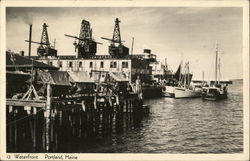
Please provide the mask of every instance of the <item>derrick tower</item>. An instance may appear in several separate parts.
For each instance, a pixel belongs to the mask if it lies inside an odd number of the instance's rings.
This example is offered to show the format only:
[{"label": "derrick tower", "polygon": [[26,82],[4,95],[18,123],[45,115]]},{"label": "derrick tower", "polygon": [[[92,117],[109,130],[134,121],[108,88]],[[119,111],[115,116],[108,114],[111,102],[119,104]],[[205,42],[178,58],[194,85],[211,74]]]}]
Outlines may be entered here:
[{"label": "derrick tower", "polygon": [[40,45],[37,49],[37,52],[38,56],[44,57],[51,56],[57,56],[57,50],[51,47],[53,46],[50,45],[49,38],[47,29],[48,25],[45,23],[44,22],[43,26],[41,38]]},{"label": "derrick tower", "polygon": [[[73,38],[75,38],[75,42],[72,44],[75,46],[75,50],[77,53],[77,55],[75,55],[79,58],[86,58],[97,55],[96,54],[97,48],[97,44],[101,44],[103,43],[96,42],[92,37],[92,29],[91,29],[89,21],[83,20],[82,19],[81,25],[79,37],[75,36],[73,36],[65,34],[65,36]],[[76,41],[77,39],[78,41],[78,42]]]},{"label": "derrick tower", "polygon": [[129,48],[128,48],[121,43],[125,41],[122,41],[121,39],[121,35],[119,23],[122,22],[117,18],[116,17],[115,23],[113,35],[112,39],[107,38],[103,37],[101,37],[102,39],[109,40],[111,43],[109,47],[109,53],[111,56],[115,56],[116,57],[129,55]]}]

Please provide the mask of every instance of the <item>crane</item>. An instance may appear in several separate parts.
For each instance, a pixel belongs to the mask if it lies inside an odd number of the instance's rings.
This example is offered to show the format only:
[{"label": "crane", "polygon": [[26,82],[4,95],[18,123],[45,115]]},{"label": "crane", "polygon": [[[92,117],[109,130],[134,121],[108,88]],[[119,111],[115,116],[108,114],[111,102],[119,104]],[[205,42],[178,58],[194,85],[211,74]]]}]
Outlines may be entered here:
[{"label": "crane", "polygon": [[[66,34],[64,35],[67,37],[74,38],[75,40],[75,42],[73,44],[75,47],[75,51],[78,50],[77,53],[77,57],[80,58],[87,58],[93,56],[95,56],[97,47],[97,44],[101,44],[103,43],[96,42],[92,37],[92,28],[91,30],[89,21],[83,20],[82,20],[80,32],[79,37]],[[79,41],[77,43],[76,39],[77,40]]]},{"label": "crane", "polygon": [[41,41],[39,42],[34,41],[30,40],[25,40],[25,42],[33,43],[38,44],[39,44],[39,48],[38,46],[37,51],[38,56],[44,57],[51,56],[57,56],[57,50],[53,48],[52,47],[50,44],[48,34],[47,27],[49,26],[45,23],[43,23],[43,28],[41,37]]},{"label": "crane", "polygon": [[121,56],[125,56],[129,54],[129,48],[128,48],[122,44],[122,42],[126,42],[121,40],[121,36],[119,23],[121,22],[117,17],[115,20],[115,24],[114,28],[113,35],[112,39],[103,37],[101,37],[102,39],[110,41],[111,43],[109,47],[109,53],[111,56],[115,56],[117,57]]}]

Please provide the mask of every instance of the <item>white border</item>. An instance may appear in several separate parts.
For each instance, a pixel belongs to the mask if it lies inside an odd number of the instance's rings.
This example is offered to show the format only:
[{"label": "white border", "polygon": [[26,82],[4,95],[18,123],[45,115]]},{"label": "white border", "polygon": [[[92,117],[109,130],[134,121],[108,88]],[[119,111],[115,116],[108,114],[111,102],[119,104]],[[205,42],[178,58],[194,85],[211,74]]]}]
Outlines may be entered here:
[{"label": "white border", "polygon": [[[1,129],[0,152],[1,153],[0,160],[8,160],[8,154],[5,153],[6,149],[6,141],[5,127],[6,123],[5,118],[5,72],[5,45],[6,37],[5,26],[6,28],[5,9],[7,7],[242,7],[243,9],[243,60],[244,86],[243,84],[244,94],[243,100],[244,108],[243,110],[244,114],[244,152],[235,154],[145,154],[130,154],[118,154],[78,153],[68,153],[70,155],[78,156],[78,160],[229,160],[249,160],[249,5],[249,1],[231,1],[233,0],[225,1],[164,1],[146,1],[142,0],[134,1],[69,1],[53,1],[10,1],[1,1],[1,41],[0,45],[1,49],[0,60],[1,65],[0,74],[1,92],[0,98],[1,102],[1,116],[0,125]],[[39,160],[44,160],[44,154],[39,152]],[[62,155],[59,153],[55,153],[55,155]],[[68,154],[63,152],[63,156],[64,155]],[[10,154],[13,156],[13,153]]]}]

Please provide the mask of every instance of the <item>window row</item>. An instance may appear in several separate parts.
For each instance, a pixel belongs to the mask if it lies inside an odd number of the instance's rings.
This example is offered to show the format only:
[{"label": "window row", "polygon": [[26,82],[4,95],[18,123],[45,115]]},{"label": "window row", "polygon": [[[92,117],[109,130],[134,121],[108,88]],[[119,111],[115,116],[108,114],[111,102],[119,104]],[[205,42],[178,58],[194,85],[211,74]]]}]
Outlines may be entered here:
[{"label": "window row", "polygon": [[[115,61],[111,62],[110,63],[110,68],[117,68],[117,62]],[[128,62],[122,62],[122,68],[128,68]],[[73,67],[73,62],[71,61],[68,62],[68,67],[71,67],[69,68]],[[104,68],[104,63],[102,60],[100,63],[100,68]],[[89,68],[93,68],[93,62],[89,62]],[[81,63],[80,61],[78,67],[80,67],[81,69],[82,65],[82,61]],[[62,67],[62,61],[59,62],[59,67]],[[52,62],[50,62],[50,65],[52,65]]]}]

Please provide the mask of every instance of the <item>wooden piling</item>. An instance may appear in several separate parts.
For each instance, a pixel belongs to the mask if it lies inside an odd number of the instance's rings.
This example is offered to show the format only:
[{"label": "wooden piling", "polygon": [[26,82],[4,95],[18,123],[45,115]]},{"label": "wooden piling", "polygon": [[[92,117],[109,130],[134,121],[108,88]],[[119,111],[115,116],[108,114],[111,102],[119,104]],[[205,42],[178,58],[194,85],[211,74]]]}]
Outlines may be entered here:
[{"label": "wooden piling", "polygon": [[50,128],[50,117],[52,98],[51,99],[52,95],[52,89],[50,84],[47,84],[47,99],[45,113],[44,112],[45,116],[45,151],[47,151],[47,153],[50,149],[50,139],[49,135],[51,134],[49,134]]},{"label": "wooden piling", "polygon": [[36,127],[37,123],[37,110],[35,106],[33,109],[33,128],[34,130],[33,137],[34,135],[33,140],[33,146],[34,150],[36,150],[36,146],[37,142],[36,144],[37,136],[37,125]]}]

